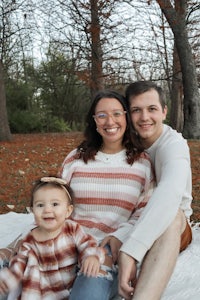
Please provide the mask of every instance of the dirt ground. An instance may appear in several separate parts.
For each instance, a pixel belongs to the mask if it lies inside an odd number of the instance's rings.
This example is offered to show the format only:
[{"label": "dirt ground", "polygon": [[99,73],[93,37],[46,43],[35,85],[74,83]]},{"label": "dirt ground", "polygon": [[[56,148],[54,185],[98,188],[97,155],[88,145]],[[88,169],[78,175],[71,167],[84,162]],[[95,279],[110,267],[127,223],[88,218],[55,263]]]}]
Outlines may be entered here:
[{"label": "dirt ground", "polygon": [[[82,138],[82,134],[79,132],[69,132],[71,133],[55,134],[32,134],[20,135],[22,134],[13,135],[13,140],[10,142],[0,142],[0,214],[10,212],[8,211],[23,212],[27,212],[26,207],[29,207],[29,199],[32,183],[41,176],[56,175],[58,170],[66,155],[74,148],[78,145]],[[193,211],[192,220],[196,221],[200,221],[200,141],[187,141],[190,147],[193,179]]]}]

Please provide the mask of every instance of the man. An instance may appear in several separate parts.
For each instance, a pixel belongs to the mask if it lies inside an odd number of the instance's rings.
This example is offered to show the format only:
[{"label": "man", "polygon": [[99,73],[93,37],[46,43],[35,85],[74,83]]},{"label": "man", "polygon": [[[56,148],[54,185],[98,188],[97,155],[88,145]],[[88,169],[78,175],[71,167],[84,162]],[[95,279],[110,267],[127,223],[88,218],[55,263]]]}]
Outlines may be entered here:
[{"label": "man", "polygon": [[[134,128],[147,152],[150,156],[155,169],[157,184],[152,196],[144,210],[142,215],[135,226],[130,238],[121,246],[119,260],[119,294],[126,299],[143,300],[159,300],[161,297],[174,269],[179,252],[183,250],[188,246],[192,239],[191,229],[189,223],[189,219],[192,213],[191,204],[192,199],[191,192],[192,187],[191,178],[191,172],[189,148],[186,141],[182,135],[168,126],[163,124],[167,114],[167,110],[162,89],[150,81],[139,81],[129,85],[126,90],[126,98],[129,103],[130,113]],[[137,272],[138,262],[140,265],[140,270],[136,280]]]}]

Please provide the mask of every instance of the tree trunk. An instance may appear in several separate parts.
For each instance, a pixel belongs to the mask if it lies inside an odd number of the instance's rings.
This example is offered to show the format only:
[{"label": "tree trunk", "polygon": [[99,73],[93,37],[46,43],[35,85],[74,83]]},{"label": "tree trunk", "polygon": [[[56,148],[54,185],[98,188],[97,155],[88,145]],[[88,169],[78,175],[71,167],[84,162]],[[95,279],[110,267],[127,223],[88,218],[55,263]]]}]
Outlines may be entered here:
[{"label": "tree trunk", "polygon": [[98,1],[96,0],[91,0],[91,52],[91,92],[92,96],[99,90],[103,89],[104,85],[103,80],[103,73],[102,68],[103,60],[102,56],[101,39],[100,35],[101,29],[99,18],[98,5]]},{"label": "tree trunk", "polygon": [[172,87],[170,91],[171,104],[170,117],[170,125],[179,132],[182,132],[183,128],[184,117],[183,112],[183,93],[182,76],[180,63],[176,48],[174,45],[173,58],[173,70]]},{"label": "tree trunk", "polygon": [[173,32],[174,36],[175,43],[180,62],[182,74],[184,97],[184,120],[183,135],[188,138],[200,139],[200,96],[198,88],[197,72],[196,71],[195,63],[190,45],[188,39],[186,24],[186,15],[187,1],[185,0],[180,1],[178,0],[175,1],[176,5],[176,10],[172,5],[170,0],[157,0],[157,1],[169,24]]},{"label": "tree trunk", "polygon": [[183,133],[186,138],[195,138],[200,139],[200,95],[198,89],[198,85],[196,69],[195,64],[192,53],[191,48],[188,41],[186,29],[181,33],[176,32],[176,46],[178,50],[179,56],[182,72],[183,81],[184,97],[184,122]]},{"label": "tree trunk", "polygon": [[7,112],[6,105],[6,99],[4,83],[3,69],[3,65],[1,59],[0,61],[0,141],[10,141],[12,138],[8,122]]}]

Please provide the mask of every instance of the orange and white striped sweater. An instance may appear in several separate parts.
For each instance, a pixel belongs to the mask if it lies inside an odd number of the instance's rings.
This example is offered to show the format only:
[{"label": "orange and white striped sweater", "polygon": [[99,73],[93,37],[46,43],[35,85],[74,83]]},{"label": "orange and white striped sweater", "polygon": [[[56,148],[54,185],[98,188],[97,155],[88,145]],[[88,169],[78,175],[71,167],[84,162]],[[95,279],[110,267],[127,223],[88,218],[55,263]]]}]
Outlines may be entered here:
[{"label": "orange and white striped sweater", "polygon": [[59,175],[67,181],[73,190],[75,195],[74,208],[71,218],[83,226],[84,230],[98,240],[99,244],[107,235],[115,236],[123,243],[133,230],[133,226],[140,216],[143,209],[151,196],[155,182],[151,163],[147,154],[141,154],[141,158],[131,165],[126,162],[126,151],[123,150],[115,154],[106,154],[100,151],[95,155],[95,160],[90,160],[87,164],[81,159],[75,159],[76,149],[68,154],[62,165]]}]

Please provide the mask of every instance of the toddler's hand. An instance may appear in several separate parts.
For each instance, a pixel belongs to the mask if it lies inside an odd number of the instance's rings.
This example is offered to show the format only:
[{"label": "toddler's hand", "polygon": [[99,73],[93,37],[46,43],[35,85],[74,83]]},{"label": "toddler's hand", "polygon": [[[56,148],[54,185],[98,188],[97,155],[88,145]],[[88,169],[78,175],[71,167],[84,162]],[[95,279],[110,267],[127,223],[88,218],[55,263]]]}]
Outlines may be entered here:
[{"label": "toddler's hand", "polygon": [[16,288],[18,283],[15,277],[10,271],[8,268],[3,268],[0,273],[0,294],[6,294],[10,291]]},{"label": "toddler's hand", "polygon": [[83,274],[89,277],[91,276],[92,277],[97,277],[97,276],[99,272],[100,267],[100,263],[98,257],[94,256],[88,256],[84,261],[83,263],[80,271],[84,273]]}]

